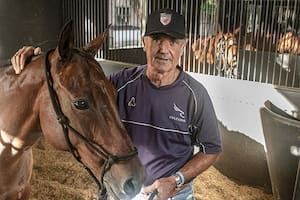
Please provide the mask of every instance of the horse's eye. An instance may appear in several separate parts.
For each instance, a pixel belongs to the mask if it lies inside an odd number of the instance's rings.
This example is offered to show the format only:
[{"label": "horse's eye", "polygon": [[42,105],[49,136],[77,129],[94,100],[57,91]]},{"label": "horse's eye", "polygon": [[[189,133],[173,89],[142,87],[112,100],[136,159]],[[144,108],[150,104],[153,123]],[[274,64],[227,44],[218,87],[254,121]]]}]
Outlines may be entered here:
[{"label": "horse's eye", "polygon": [[74,102],[73,103],[76,108],[82,110],[90,108],[89,107],[88,102],[82,99],[78,100]]}]

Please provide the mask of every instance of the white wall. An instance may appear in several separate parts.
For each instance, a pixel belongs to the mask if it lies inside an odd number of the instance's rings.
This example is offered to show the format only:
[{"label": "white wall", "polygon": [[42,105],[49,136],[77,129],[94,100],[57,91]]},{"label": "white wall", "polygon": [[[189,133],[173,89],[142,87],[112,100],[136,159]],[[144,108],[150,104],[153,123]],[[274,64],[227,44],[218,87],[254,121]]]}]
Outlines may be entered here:
[{"label": "white wall", "polygon": [[191,75],[206,87],[212,99],[215,109],[217,117],[229,130],[237,131],[243,133],[261,144],[265,146],[265,143],[262,128],[260,117],[259,110],[264,104],[265,100],[270,100],[276,105],[282,108],[291,114],[291,111],[295,109],[291,103],[274,88],[272,84],[253,82],[242,80],[230,79],[213,76],[194,73],[188,73]]}]

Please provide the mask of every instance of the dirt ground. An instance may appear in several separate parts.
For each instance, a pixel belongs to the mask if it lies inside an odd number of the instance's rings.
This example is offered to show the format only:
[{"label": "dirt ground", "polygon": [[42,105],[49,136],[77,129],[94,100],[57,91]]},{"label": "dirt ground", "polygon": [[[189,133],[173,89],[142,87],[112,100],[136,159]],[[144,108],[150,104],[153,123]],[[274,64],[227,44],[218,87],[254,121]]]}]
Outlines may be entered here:
[{"label": "dirt ground", "polygon": [[[32,194],[30,200],[93,200],[97,198],[96,185],[87,174],[80,164],[76,163],[75,159],[68,153],[55,150],[43,140],[40,140],[35,146],[33,150],[34,156],[34,167],[31,181],[32,185]],[[264,193],[262,190],[244,185],[239,185],[229,179],[213,167],[212,167],[196,178],[195,183],[195,194],[196,200],[273,200],[272,195]]]}]

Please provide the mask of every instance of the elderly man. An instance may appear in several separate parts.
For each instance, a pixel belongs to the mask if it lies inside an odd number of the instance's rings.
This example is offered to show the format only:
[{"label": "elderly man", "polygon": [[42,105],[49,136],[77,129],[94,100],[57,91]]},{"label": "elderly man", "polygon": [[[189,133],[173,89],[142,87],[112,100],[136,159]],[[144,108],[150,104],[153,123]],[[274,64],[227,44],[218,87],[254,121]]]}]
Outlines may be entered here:
[{"label": "elderly man", "polygon": [[[136,199],[148,199],[151,194],[155,199],[190,200],[194,199],[193,194],[193,179],[213,164],[221,151],[221,141],[214,109],[210,98],[204,86],[182,70],[178,64],[185,47],[185,24],[184,17],[171,9],[160,9],[149,15],[147,21],[145,34],[142,39],[147,59],[147,64],[137,67],[127,68],[112,74],[108,77],[117,89],[117,102],[121,118],[134,144],[138,150],[140,159],[147,171],[147,177],[142,190]],[[20,73],[28,56],[39,54],[41,49],[30,47],[25,47],[17,52],[15,56],[11,59],[16,72]],[[199,146],[200,151],[194,154],[194,145]]]}]

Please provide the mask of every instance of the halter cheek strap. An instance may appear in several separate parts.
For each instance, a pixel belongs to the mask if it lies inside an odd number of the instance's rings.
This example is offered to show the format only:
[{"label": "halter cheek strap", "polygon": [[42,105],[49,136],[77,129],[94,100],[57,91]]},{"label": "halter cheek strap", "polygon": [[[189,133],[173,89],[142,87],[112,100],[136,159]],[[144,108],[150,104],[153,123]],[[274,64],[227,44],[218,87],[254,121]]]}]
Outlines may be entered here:
[{"label": "halter cheek strap", "polygon": [[[100,146],[90,141],[80,133],[76,129],[71,126],[69,121],[62,111],[58,97],[56,92],[53,87],[53,79],[51,75],[50,68],[50,64],[48,58],[49,54],[54,50],[52,49],[47,52],[45,58],[45,72],[46,80],[51,101],[59,123],[60,123],[63,130],[66,142],[70,151],[78,162],[81,163],[84,168],[95,181],[99,189],[99,199],[103,200],[107,199],[107,192],[103,181],[105,173],[110,169],[113,164],[123,161],[127,161],[138,155],[138,153],[136,148],[126,156],[115,156],[108,153]],[[100,182],[95,175],[90,168],[89,168],[83,163],[77,150],[71,142],[69,135],[69,128],[72,133],[89,147],[97,154],[105,160],[105,161],[101,168],[100,177]]]}]

